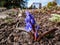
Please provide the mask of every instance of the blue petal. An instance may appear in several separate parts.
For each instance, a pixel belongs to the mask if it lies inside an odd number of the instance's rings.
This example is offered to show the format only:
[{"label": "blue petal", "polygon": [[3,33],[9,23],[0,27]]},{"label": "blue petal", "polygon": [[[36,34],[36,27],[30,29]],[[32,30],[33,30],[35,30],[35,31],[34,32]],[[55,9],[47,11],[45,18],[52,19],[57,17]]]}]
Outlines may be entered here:
[{"label": "blue petal", "polygon": [[[31,14],[27,11],[25,12],[26,14],[25,22],[26,24],[26,28],[25,26],[26,30],[27,32],[28,30],[28,32],[32,30],[32,25],[35,25],[36,23],[33,15]],[[36,26],[36,30],[37,30],[41,27],[38,26]]]},{"label": "blue petal", "polygon": [[29,23],[27,23],[25,28],[27,32],[32,30],[32,25]]},{"label": "blue petal", "polygon": [[40,28],[40,26],[38,24],[36,27],[36,30],[39,30]]},{"label": "blue petal", "polygon": [[29,11],[25,11],[26,15],[29,15]]},{"label": "blue petal", "polygon": [[36,38],[38,38],[38,32],[36,32]]}]

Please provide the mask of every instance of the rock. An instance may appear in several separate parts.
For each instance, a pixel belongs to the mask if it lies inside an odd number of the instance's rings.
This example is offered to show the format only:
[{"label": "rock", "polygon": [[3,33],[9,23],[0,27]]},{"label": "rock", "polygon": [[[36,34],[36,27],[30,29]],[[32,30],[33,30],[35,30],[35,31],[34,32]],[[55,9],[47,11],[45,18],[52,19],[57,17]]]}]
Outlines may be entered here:
[{"label": "rock", "polygon": [[4,19],[7,17],[10,17],[6,14],[1,14],[0,12],[0,20],[1,18]]}]

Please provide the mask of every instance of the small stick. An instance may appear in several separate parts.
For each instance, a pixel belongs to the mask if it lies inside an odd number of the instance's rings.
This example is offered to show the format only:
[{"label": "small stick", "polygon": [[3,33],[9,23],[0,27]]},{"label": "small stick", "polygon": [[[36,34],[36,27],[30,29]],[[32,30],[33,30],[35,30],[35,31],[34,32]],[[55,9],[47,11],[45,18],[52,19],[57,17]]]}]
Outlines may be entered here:
[{"label": "small stick", "polygon": [[57,30],[58,30],[58,28],[54,28],[54,29],[47,31],[43,33],[38,37],[37,41],[40,41],[43,36],[44,38],[44,36]]},{"label": "small stick", "polygon": [[33,24],[32,27],[34,34],[34,41],[38,40],[37,39],[36,35],[37,31],[35,30],[35,26]]}]

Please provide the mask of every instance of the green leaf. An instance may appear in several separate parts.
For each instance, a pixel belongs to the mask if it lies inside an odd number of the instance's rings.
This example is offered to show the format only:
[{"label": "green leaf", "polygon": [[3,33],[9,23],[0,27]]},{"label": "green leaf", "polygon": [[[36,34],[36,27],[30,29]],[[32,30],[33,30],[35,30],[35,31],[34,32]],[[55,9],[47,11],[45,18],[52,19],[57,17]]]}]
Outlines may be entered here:
[{"label": "green leaf", "polygon": [[51,14],[52,16],[53,17],[49,18],[50,21],[55,22],[60,22],[60,15],[56,14]]}]

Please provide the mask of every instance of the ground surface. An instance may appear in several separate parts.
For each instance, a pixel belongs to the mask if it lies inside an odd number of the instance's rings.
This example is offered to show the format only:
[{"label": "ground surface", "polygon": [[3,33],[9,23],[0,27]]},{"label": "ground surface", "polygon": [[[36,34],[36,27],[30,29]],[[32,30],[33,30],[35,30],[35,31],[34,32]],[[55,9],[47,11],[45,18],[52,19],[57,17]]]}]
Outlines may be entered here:
[{"label": "ground surface", "polygon": [[[36,41],[34,42],[32,38],[27,32],[19,30],[15,28],[21,27],[20,28],[23,27],[24,29],[25,23],[24,23],[24,18],[25,18],[24,14],[22,14],[23,16],[19,18],[19,19],[17,15],[8,14],[10,18],[11,17],[13,20],[12,22],[8,23],[7,22],[4,22],[4,20],[0,19],[0,45],[60,45],[60,24],[57,23],[54,23],[48,20],[51,17],[51,13],[58,13],[58,9],[57,12],[53,10],[54,11],[46,10],[45,12],[43,10],[41,11],[39,10],[36,11],[35,9],[33,12],[31,11],[31,12],[34,16],[37,23],[38,24],[40,25],[40,28],[38,32],[40,34],[46,31],[48,31],[52,29],[58,28],[58,30],[50,34],[51,36],[49,36],[48,35],[43,37],[43,38],[38,42]],[[7,14],[7,13],[4,13],[4,14]],[[1,14],[0,17],[1,17]],[[60,11],[60,10],[59,11]],[[10,11],[11,12],[11,11]],[[2,12],[3,13],[3,12]]]}]

